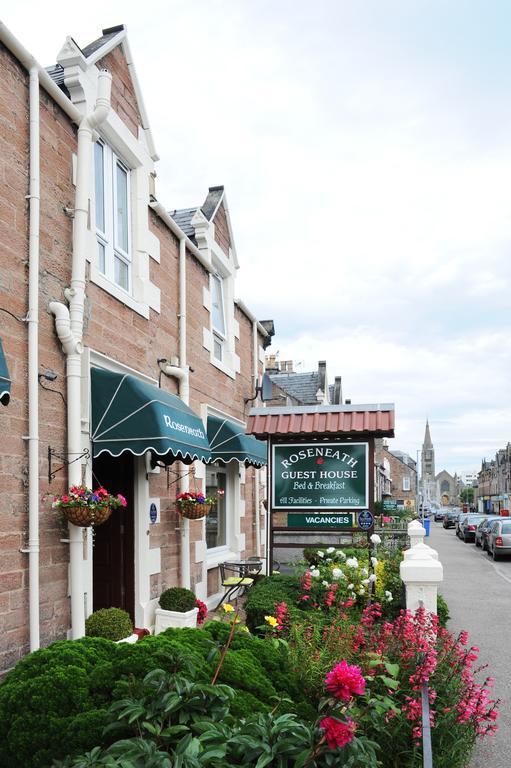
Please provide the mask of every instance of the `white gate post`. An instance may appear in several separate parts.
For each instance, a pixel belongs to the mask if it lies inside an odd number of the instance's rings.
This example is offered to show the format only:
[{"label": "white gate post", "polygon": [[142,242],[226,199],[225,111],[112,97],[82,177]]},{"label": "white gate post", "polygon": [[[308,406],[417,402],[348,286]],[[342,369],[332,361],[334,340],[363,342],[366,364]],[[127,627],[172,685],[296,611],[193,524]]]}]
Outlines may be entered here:
[{"label": "white gate post", "polygon": [[443,568],[438,558],[438,552],[423,543],[425,531],[422,525],[415,520],[408,524],[408,532],[411,543],[410,549],[405,552],[403,561],[400,566],[400,574],[406,589],[406,608],[414,613],[419,607],[423,607],[429,612],[437,614],[437,598],[438,586],[443,580]]}]

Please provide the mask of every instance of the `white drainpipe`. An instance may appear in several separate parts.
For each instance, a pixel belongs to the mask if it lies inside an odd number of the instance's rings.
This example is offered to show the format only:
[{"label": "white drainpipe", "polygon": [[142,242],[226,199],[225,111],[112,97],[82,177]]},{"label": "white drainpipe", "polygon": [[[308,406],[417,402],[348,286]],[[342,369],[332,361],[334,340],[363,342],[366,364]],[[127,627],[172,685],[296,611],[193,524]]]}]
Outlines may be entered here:
[{"label": "white drainpipe", "polygon": [[[189,406],[189,369],[187,363],[186,338],[186,313],[187,309],[186,300],[186,239],[182,236],[179,241],[179,353],[180,366],[165,365],[162,369],[166,375],[177,379],[179,383],[179,395],[185,404]],[[181,585],[189,590],[191,583],[190,540],[190,521],[183,517],[181,531]],[[189,488],[189,479],[187,475],[179,478],[179,492],[186,492]]]},{"label": "white drainpipe", "polygon": [[[90,186],[92,158],[91,147],[93,139],[93,132],[106,118],[110,109],[111,73],[102,69],[98,76],[97,98],[94,111],[81,120],[78,131],[76,183],[73,236],[73,250],[71,286],[64,291],[70,308],[59,302],[51,302],[49,308],[56,318],[56,330],[66,355],[67,399],[68,460],[77,459],[83,449],[81,435],[81,363],[85,288]],[[82,637],[85,632],[84,581],[83,574],[83,543],[82,528],[69,524],[70,552],[71,616],[71,632],[73,640]],[[68,481],[70,486],[82,483],[81,461],[75,461],[68,466]]]},{"label": "white drainpipe", "polygon": [[40,167],[39,70],[37,66],[32,66],[29,71],[29,170],[30,174],[29,199],[29,279],[27,320],[28,324],[28,485],[29,518],[28,548],[20,551],[29,553],[29,611],[30,651],[37,650],[40,646],[39,571],[39,439],[38,422],[39,418],[38,363],[39,261],[40,184]]},{"label": "white drainpipe", "polygon": [[[254,496],[255,518],[256,549],[255,554],[259,557],[261,553],[260,542],[260,505],[259,482],[259,469],[254,467]],[[253,372],[254,392],[258,384],[258,333],[257,320],[252,320],[253,346]]]}]

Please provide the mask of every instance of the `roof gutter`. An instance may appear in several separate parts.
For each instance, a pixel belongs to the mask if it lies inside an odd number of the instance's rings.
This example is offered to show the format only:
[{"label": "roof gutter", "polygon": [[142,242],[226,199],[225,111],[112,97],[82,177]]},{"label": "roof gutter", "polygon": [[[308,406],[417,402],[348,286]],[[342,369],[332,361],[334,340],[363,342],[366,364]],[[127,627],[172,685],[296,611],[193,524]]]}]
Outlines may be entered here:
[{"label": "roof gutter", "polygon": [[257,330],[264,338],[269,336],[268,332],[257,319],[253,314],[247,307],[241,299],[235,299],[234,302],[247,317],[250,321],[257,323]]},{"label": "roof gutter", "polygon": [[40,84],[52,98],[63,110],[70,118],[74,123],[79,124],[82,118],[80,111],[76,108],[70,100],[54,82],[46,71],[8,29],[3,22],[0,22],[0,40],[23,65],[29,71],[33,69],[37,70]]}]

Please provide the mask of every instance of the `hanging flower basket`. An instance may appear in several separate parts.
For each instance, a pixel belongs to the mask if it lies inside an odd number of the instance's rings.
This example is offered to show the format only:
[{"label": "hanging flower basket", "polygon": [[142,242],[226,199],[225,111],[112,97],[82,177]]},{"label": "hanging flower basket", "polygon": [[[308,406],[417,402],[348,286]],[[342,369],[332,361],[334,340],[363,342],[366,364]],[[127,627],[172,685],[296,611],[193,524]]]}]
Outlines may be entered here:
[{"label": "hanging flower basket", "polygon": [[176,503],[176,509],[180,515],[189,519],[200,519],[206,516],[210,512],[212,505],[204,503],[197,503],[190,501],[181,501]]},{"label": "hanging flower basket", "polygon": [[65,518],[74,525],[81,527],[87,527],[101,525],[109,518],[113,509],[126,507],[127,501],[121,494],[111,495],[103,487],[94,491],[84,486],[73,486],[68,493],[58,497],[54,497],[52,506],[61,511]]},{"label": "hanging flower basket", "polygon": [[187,491],[178,495],[176,499],[176,510],[180,515],[189,519],[199,519],[204,517],[209,513],[211,509],[217,502],[217,498],[213,496],[206,497],[203,493],[199,492]]},{"label": "hanging flower basket", "polygon": [[61,506],[60,508],[65,518],[75,526],[84,527],[97,526],[107,521],[112,511],[110,507],[99,508],[82,506]]}]

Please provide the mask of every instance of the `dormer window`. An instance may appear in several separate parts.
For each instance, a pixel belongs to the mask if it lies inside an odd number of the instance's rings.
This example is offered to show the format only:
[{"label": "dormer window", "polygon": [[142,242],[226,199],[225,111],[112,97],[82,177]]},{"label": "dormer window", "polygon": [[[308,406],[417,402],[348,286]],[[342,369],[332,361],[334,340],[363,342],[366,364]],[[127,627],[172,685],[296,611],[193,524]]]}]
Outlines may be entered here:
[{"label": "dormer window", "polygon": [[213,338],[213,355],[218,361],[223,361],[223,352],[226,336],[226,326],[223,281],[219,275],[215,274],[211,276],[211,307]]},{"label": "dormer window", "polygon": [[98,247],[98,269],[107,279],[127,292],[131,292],[130,206],[130,171],[109,146],[98,140],[95,144],[95,198],[96,232]]}]

